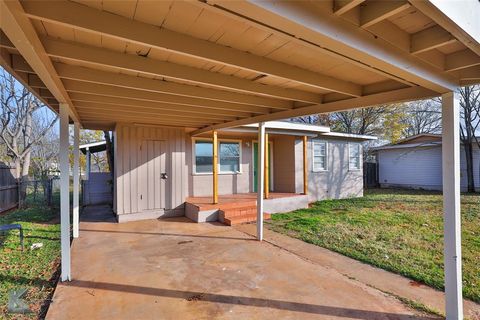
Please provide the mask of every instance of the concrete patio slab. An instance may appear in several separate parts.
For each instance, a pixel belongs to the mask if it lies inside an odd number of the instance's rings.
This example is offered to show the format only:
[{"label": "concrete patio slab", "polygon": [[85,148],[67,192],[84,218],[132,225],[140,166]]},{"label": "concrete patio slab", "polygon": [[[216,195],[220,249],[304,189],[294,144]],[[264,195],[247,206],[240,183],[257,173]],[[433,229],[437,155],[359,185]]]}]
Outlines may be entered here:
[{"label": "concrete patio slab", "polygon": [[333,269],[315,264],[265,242],[258,242],[248,235],[233,228],[214,223],[196,224],[185,218],[160,219],[124,223],[82,222],[80,228],[80,238],[74,240],[72,247],[72,271],[73,281],[58,284],[47,316],[49,320],[62,319],[370,319],[436,319],[411,309],[389,295],[345,276]]},{"label": "concrete patio slab", "polygon": [[[264,238],[265,241],[294,254],[313,263],[328,268],[332,268],[350,278],[388,293],[420,303],[426,306],[430,309],[442,313],[445,309],[445,296],[443,292],[430,287],[397,274],[369,265],[329,250],[276,232],[268,229],[264,229]],[[464,300],[464,313],[467,318],[473,320],[480,320],[480,305],[470,300]],[[238,230],[253,236],[256,234],[256,224],[242,224],[234,227]]]}]

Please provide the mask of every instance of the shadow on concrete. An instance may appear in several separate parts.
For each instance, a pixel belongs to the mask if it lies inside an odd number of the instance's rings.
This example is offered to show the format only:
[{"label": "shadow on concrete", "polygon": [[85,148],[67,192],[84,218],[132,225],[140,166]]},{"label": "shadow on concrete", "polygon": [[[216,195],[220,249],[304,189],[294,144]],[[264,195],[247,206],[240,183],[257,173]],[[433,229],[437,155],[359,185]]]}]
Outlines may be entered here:
[{"label": "shadow on concrete", "polygon": [[80,220],[83,222],[112,222],[116,223],[116,219],[111,207],[108,205],[92,205],[90,206],[86,206],[84,207],[80,216]]},{"label": "shadow on concrete", "polygon": [[121,231],[107,230],[103,230],[85,229],[83,228],[79,231],[88,232],[110,233],[133,234],[144,235],[167,236],[181,237],[190,238],[188,237],[201,238],[219,239],[230,240],[237,240],[252,241],[256,241],[256,239],[252,238],[242,238],[232,237],[216,236],[200,235],[184,234],[180,234],[156,232],[141,232]]},{"label": "shadow on concrete", "polygon": [[159,288],[145,287],[129,285],[89,281],[75,280],[65,284],[68,286],[73,286],[85,288],[132,293],[146,295],[182,299],[189,301],[204,301],[213,303],[230,304],[258,307],[274,308],[276,309],[330,316],[352,318],[368,320],[381,319],[410,320],[414,319],[419,320],[441,319],[439,317],[429,316],[420,316],[373,311],[311,304],[268,299],[226,295],[201,292],[176,290]]}]

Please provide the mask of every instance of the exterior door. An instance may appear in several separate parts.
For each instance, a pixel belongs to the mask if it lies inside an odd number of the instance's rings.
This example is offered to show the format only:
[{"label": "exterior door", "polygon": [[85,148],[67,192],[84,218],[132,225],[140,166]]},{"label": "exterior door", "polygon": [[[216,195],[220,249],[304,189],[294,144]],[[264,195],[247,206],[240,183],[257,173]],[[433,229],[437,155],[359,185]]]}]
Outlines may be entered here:
[{"label": "exterior door", "polygon": [[166,193],[168,174],[166,171],[166,152],[165,141],[151,140],[143,140],[140,147],[141,164],[140,171],[140,180],[138,181],[139,189],[138,195],[139,207],[139,211],[166,209]]},{"label": "exterior door", "polygon": [[[257,192],[257,188],[258,180],[257,175],[258,169],[257,171],[258,161],[258,143],[254,141],[253,146],[253,183],[254,189],[253,187],[253,192]],[[269,170],[269,191],[273,191],[273,183],[272,166],[273,162],[272,153],[272,145],[269,141],[268,144],[268,148]]]}]

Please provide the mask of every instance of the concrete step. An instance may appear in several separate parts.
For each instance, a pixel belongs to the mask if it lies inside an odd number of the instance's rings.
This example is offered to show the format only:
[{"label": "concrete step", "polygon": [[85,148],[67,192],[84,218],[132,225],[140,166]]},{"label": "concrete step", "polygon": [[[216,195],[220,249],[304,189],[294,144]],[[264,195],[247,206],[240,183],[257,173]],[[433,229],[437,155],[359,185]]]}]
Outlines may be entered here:
[{"label": "concrete step", "polygon": [[[257,216],[256,212],[253,214],[249,214],[234,216],[227,218],[224,219],[224,224],[231,226],[234,225],[245,223],[254,222],[257,220]],[[270,219],[271,215],[267,213],[263,214],[264,219]]]}]

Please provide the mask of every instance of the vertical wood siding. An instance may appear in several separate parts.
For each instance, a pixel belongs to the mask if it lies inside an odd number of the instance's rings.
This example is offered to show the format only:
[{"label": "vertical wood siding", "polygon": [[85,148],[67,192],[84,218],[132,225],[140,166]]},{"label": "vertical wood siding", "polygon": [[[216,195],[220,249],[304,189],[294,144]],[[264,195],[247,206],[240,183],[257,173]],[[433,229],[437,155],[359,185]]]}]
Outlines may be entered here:
[{"label": "vertical wood siding", "polygon": [[[164,127],[145,127],[122,124],[118,124],[116,128],[116,165],[115,169],[116,185],[116,204],[117,214],[137,213],[163,206],[167,209],[174,209],[183,210],[183,205],[188,191],[187,168],[185,161],[185,147],[186,135],[184,130]],[[167,180],[159,180],[163,160],[166,164],[164,169],[168,176]],[[155,192],[161,189],[165,187],[164,200],[161,192]],[[163,153],[158,158],[154,155],[158,153]],[[149,176],[156,177],[148,180]],[[140,148],[142,141],[144,145]],[[149,158],[154,160],[148,162]]]}]

